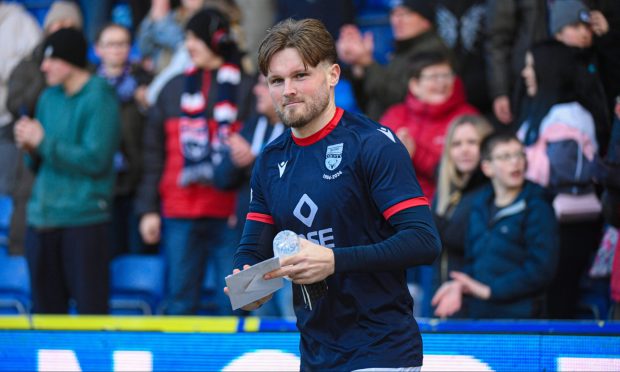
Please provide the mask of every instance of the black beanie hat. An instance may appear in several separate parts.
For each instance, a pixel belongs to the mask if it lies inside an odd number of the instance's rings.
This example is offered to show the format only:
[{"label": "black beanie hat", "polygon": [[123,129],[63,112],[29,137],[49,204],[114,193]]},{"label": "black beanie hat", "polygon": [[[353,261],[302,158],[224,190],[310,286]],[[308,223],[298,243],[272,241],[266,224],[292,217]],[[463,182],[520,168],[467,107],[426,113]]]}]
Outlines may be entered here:
[{"label": "black beanie hat", "polygon": [[82,33],[76,29],[72,28],[63,28],[53,33],[46,38],[44,45],[44,58],[59,58],[75,66],[82,68],[86,68],[87,64],[87,43]]},{"label": "black beanie hat", "polygon": [[425,18],[429,21],[434,24],[435,22],[435,11],[436,13],[435,5],[433,0],[391,0],[390,3],[391,7],[393,8],[397,6],[403,6]]},{"label": "black beanie hat", "polygon": [[229,53],[236,48],[236,44],[230,34],[230,26],[227,17],[215,9],[208,8],[200,11],[193,16],[188,22],[186,26],[186,31],[191,31],[194,35],[202,40],[212,51],[221,56],[227,59]]}]

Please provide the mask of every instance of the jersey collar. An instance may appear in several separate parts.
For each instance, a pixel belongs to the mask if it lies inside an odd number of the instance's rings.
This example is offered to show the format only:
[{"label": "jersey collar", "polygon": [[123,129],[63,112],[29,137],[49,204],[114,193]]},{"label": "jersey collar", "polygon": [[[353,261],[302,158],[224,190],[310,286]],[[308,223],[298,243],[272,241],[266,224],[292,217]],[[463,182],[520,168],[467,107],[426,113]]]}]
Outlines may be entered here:
[{"label": "jersey collar", "polygon": [[296,137],[292,134],[292,138],[295,143],[300,146],[308,146],[313,144],[319,141],[327,136],[338,124],[343,114],[344,110],[340,107],[336,107],[335,113],[333,117],[322,129],[308,137],[304,138],[300,138]]}]

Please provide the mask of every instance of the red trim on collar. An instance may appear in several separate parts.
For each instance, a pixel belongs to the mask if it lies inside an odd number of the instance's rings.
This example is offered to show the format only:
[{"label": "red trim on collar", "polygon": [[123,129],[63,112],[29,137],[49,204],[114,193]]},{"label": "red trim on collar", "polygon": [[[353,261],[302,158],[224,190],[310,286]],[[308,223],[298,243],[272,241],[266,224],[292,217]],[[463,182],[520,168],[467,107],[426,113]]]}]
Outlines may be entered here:
[{"label": "red trim on collar", "polygon": [[304,138],[299,138],[292,135],[292,138],[297,145],[302,146],[308,146],[313,144],[319,141],[327,136],[338,124],[344,112],[343,108],[336,107],[336,110],[334,116],[322,129],[308,137]]}]

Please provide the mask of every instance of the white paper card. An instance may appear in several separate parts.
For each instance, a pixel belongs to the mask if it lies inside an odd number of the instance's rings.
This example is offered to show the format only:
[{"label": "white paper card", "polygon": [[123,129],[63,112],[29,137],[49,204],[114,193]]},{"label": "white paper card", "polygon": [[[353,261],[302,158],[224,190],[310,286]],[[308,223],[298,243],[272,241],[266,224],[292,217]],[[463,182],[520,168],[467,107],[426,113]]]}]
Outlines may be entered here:
[{"label": "white paper card", "polygon": [[227,286],[229,290],[229,295],[233,311],[244,306],[264,297],[274,292],[283,287],[283,279],[279,278],[267,280],[263,279],[263,275],[276,269],[280,268],[280,264],[278,256],[273,258],[266,260],[254,265],[247,269],[243,270],[236,274],[230,275],[225,278]]}]

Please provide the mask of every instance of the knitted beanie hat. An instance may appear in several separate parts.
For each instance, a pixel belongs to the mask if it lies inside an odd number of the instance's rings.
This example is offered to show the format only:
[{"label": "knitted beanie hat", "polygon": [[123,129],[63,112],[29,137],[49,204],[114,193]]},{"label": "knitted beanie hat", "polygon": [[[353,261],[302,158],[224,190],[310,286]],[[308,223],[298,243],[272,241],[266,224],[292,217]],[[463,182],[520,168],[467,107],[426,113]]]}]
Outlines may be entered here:
[{"label": "knitted beanie hat", "polygon": [[87,64],[87,43],[81,31],[73,28],[63,28],[51,34],[45,39],[43,51],[44,51],[44,58],[59,58],[75,66],[82,68],[86,68]]},{"label": "knitted beanie hat", "polygon": [[435,13],[436,13],[434,1],[430,0],[391,0],[390,3],[391,8],[398,6],[402,6],[407,8],[413,12],[417,13],[432,23],[436,22],[435,21]]},{"label": "knitted beanie hat", "polygon": [[226,59],[229,57],[229,54],[236,50],[236,44],[230,33],[230,25],[227,17],[217,10],[211,8],[207,8],[200,11],[193,16],[188,22],[186,26],[186,31],[191,31],[194,35],[202,40],[213,52]]},{"label": "knitted beanie hat", "polygon": [[590,24],[590,12],[583,2],[578,0],[556,0],[550,8],[549,15],[549,28],[552,35],[553,35],[561,31],[564,26],[580,23]]}]

